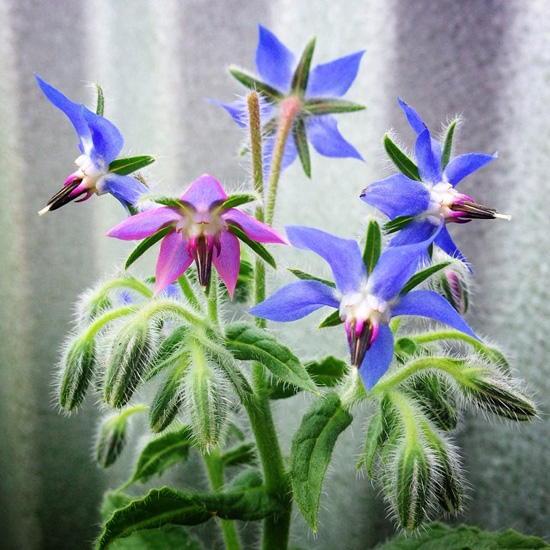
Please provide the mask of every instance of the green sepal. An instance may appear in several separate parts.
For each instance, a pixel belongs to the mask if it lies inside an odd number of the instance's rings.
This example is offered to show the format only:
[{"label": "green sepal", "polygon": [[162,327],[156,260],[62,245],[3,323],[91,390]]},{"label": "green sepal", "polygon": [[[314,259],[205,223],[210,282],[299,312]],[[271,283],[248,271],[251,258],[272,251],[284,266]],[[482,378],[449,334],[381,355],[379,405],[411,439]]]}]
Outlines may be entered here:
[{"label": "green sepal", "polygon": [[238,206],[259,200],[259,196],[252,194],[233,194],[228,197],[222,204],[222,208],[224,209],[234,208]]},{"label": "green sepal", "polygon": [[138,481],[144,482],[155,475],[160,475],[167,469],[188,459],[190,449],[193,443],[191,430],[188,426],[184,426],[180,429],[163,434],[154,438],[148,442],[141,452],[137,461],[133,475],[130,479],[123,487],[125,488]]},{"label": "green sepal", "polygon": [[306,91],[309,78],[309,74],[316,41],[314,36],[308,43],[294,72],[291,84],[291,91],[299,97],[303,97]]},{"label": "green sepal", "polygon": [[368,224],[363,255],[363,260],[367,270],[367,274],[370,275],[375,267],[381,254],[382,242],[382,236],[380,226],[376,220],[371,219]]},{"label": "green sepal", "polygon": [[113,408],[120,408],[127,404],[138,386],[143,380],[144,376],[148,369],[150,361],[153,355],[153,344],[151,332],[146,321],[138,317],[122,326],[114,338],[107,361],[103,393],[104,401]]},{"label": "green sepal", "polygon": [[108,171],[122,175],[128,175],[151,164],[157,160],[153,156],[146,155],[137,156],[117,159],[110,163]]},{"label": "green sepal", "polygon": [[407,225],[413,220],[413,216],[400,216],[384,224],[383,229],[386,234],[391,234],[398,231],[402,229]]},{"label": "green sepal", "polygon": [[406,294],[421,283],[428,279],[432,275],[451,264],[451,261],[447,261],[435,264],[434,264],[414,274],[404,286],[400,292],[400,296]]},{"label": "green sepal", "polygon": [[394,345],[394,353],[398,361],[402,362],[406,362],[410,357],[416,355],[419,347],[414,341],[406,337],[402,337],[395,340]]},{"label": "green sepal", "polygon": [[95,343],[93,339],[81,338],[76,338],[69,346],[61,362],[63,368],[63,372],[59,389],[59,403],[62,408],[70,412],[77,409],[81,405],[84,398],[90,382],[93,376],[96,363],[96,359]]},{"label": "green sepal", "polygon": [[423,410],[427,417],[441,430],[446,432],[454,430],[458,426],[459,414],[457,403],[450,384],[444,377],[431,373],[424,373],[422,376],[416,377],[411,381],[410,385],[407,389],[408,393],[419,400],[422,404]]},{"label": "green sepal", "polygon": [[293,124],[292,133],[297,152],[301,162],[305,175],[309,178],[311,178],[311,162],[305,122],[303,118],[297,118]]},{"label": "green sepal", "polygon": [[103,117],[104,115],[104,106],[105,102],[104,97],[104,93],[102,87],[99,83],[94,83],[94,85],[96,89],[97,96],[96,103],[96,114]]},{"label": "green sepal", "polygon": [[419,174],[418,168],[415,162],[409,158],[389,136],[388,134],[385,134],[383,140],[384,147],[388,155],[399,171],[409,178],[413,180],[421,181],[421,178]]},{"label": "green sepal", "polygon": [[236,78],[243,85],[250,89],[255,90],[270,100],[274,102],[281,100],[284,96],[279,91],[244,71],[234,66],[230,66],[228,70],[232,76]]},{"label": "green sepal", "polygon": [[181,211],[183,204],[180,200],[176,198],[158,195],[148,195],[148,199],[155,203],[160,204],[164,206],[175,208]]},{"label": "green sepal", "polygon": [[448,164],[452,153],[452,149],[454,134],[456,128],[460,120],[455,118],[450,123],[447,128],[443,146],[441,162],[442,166],[442,170],[444,170]]},{"label": "green sepal", "polygon": [[318,326],[318,328],[325,328],[337,326],[344,323],[340,315],[340,311],[336,310],[326,317]]},{"label": "green sepal", "polygon": [[240,240],[245,243],[248,247],[273,268],[276,269],[276,263],[274,258],[262,244],[252,240],[246,234],[240,227],[232,223],[228,223],[228,225],[231,229],[231,233],[232,233]]},{"label": "green sepal", "polygon": [[486,550],[526,550],[549,549],[549,544],[539,537],[523,535],[511,529],[504,532],[493,532],[483,531],[476,527],[463,525],[454,528],[440,523],[434,523],[427,525],[413,537],[408,533],[403,534],[379,546],[376,550],[463,550],[467,549]]},{"label": "green sepal", "polygon": [[321,278],[317,277],[306,272],[301,270],[292,268],[287,269],[300,280],[310,280],[319,282],[324,284],[332,288],[335,288],[335,283],[331,281]]},{"label": "green sepal", "polygon": [[129,256],[124,265],[124,269],[127,269],[140,257],[151,247],[155,244],[170,232],[174,228],[170,227],[166,227],[157,231],[157,232],[141,241]]},{"label": "green sepal", "polygon": [[105,524],[96,546],[96,550],[104,550],[112,542],[140,530],[158,528],[168,524],[179,525],[196,525],[205,522],[214,517],[245,521],[256,521],[284,511],[281,503],[267,492],[263,486],[257,486],[218,493],[189,493],[173,490],[167,487],[152,490],[143,497],[132,501],[126,506],[114,512]]},{"label": "green sepal", "polygon": [[317,98],[308,100],[304,103],[303,108],[308,114],[317,116],[330,114],[352,112],[358,111],[366,109],[366,107],[362,105],[345,100],[336,98]]},{"label": "green sepal", "polygon": [[275,376],[284,383],[288,383],[313,393],[319,393],[313,381],[305,368],[293,353],[270,333],[246,322],[239,321],[228,325],[226,329],[226,345],[236,359],[246,361],[258,361],[263,365]]},{"label": "green sepal", "polygon": [[257,452],[255,442],[246,442],[223,452],[221,457],[222,465],[225,467],[232,467],[244,465],[254,465],[257,461]]},{"label": "green sepal", "polygon": [[424,450],[420,443],[411,438],[404,441],[397,449],[395,469],[395,484],[393,488],[393,498],[397,516],[402,527],[407,530],[414,530],[421,526],[424,519],[428,502],[431,473],[428,459]]},{"label": "green sepal", "polygon": [[180,325],[173,330],[160,344],[155,350],[150,360],[148,372],[144,375],[144,381],[148,381],[155,377],[161,372],[167,368],[180,363],[183,359],[183,355],[189,353],[186,349],[187,341],[187,337],[189,333],[189,327],[185,325]]},{"label": "green sepal", "polygon": [[340,435],[352,422],[352,415],[343,408],[339,396],[334,393],[329,393],[315,401],[309,412],[303,417],[302,422],[292,441],[290,462],[291,468],[291,477],[295,499],[302,514],[313,531],[317,530],[317,520],[323,480],[337,440]]}]

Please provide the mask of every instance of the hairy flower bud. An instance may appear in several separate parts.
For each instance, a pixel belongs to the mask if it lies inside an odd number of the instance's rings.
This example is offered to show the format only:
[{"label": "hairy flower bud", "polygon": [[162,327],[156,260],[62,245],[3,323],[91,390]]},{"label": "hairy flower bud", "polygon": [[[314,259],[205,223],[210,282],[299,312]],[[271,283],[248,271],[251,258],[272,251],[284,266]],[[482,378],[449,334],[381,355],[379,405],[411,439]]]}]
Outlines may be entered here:
[{"label": "hairy flower bud", "polygon": [[95,344],[93,339],[88,339],[80,337],[70,343],[61,361],[61,374],[59,388],[59,402],[61,407],[70,412],[78,408],[82,402],[93,374],[96,361]]},{"label": "hairy flower bud", "polygon": [[463,316],[467,311],[469,306],[469,290],[466,278],[456,271],[452,269],[445,269],[436,279],[434,283],[435,290],[445,297],[450,304]]},{"label": "hairy flower bud", "polygon": [[123,414],[119,414],[106,420],[103,424],[99,433],[96,445],[96,460],[101,467],[106,468],[113,464],[116,460],[125,446],[127,431],[127,416]]}]

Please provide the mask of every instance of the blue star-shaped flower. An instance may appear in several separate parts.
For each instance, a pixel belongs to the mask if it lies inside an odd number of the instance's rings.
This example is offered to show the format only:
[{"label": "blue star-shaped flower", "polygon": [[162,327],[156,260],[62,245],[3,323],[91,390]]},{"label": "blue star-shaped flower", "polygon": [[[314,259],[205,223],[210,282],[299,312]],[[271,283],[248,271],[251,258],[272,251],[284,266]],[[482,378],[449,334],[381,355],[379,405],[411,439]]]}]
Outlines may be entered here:
[{"label": "blue star-shaped flower", "polygon": [[79,169],[68,176],[62,189],[51,198],[47,205],[39,214],[55,210],[72,201],[81,202],[90,198],[92,194],[111,193],[129,212],[137,203],[142,194],[149,192],[148,188],[135,178],[110,171],[110,165],[117,157],[123,147],[123,138],[116,126],[105,118],[91,111],[83,105],[72,102],[55,88],[37,76],[36,77],[39,86],[50,102],[67,116],[78,134],[80,155],[75,162]]},{"label": "blue star-shaped flower", "polygon": [[[287,140],[282,168],[288,167],[299,155],[306,174],[311,176],[308,140],[320,155],[331,157],[351,157],[363,160],[360,154],[339,132],[336,119],[331,114],[361,110],[363,106],[341,99],[356,78],[364,51],[360,51],[324,64],[318,65],[309,71],[316,41],[310,41],[300,60],[268,30],[260,25],[258,46],[256,52],[256,66],[260,79],[234,67],[230,67],[231,74],[246,86],[259,92],[263,99],[262,111],[263,129],[267,136],[265,147],[268,158],[273,148],[275,133],[284,106],[297,110],[292,127],[293,139]],[[239,125],[245,126],[248,119],[246,104],[242,99],[231,103],[214,102],[225,108]]]},{"label": "blue star-shaped flower", "polygon": [[437,234],[423,242],[385,249],[369,276],[357,242],[336,237],[320,230],[306,227],[292,226],[286,228],[289,241],[295,247],[315,252],[328,262],[334,275],[335,287],[316,280],[303,280],[285,285],[264,301],[249,310],[255,316],[275,321],[293,321],[301,318],[324,306],[337,308],[345,324],[351,355],[351,363],[358,368],[367,390],[371,389],[390,366],[394,354],[393,333],[388,325],[392,317],[403,315],[418,315],[435,319],[467,334],[477,338],[455,309],[440,295],[434,291],[420,290],[402,293],[402,289],[415,272],[422,256]]},{"label": "blue star-shaped flower", "polygon": [[[459,155],[450,161],[450,146],[452,142],[452,135],[444,150],[439,142],[432,138],[430,132],[415,110],[399,99],[399,103],[405,114],[410,125],[417,135],[415,150],[417,166],[407,158],[408,168],[403,173],[395,174],[383,180],[372,183],[361,194],[362,200],[378,209],[395,223],[389,224],[392,229],[402,229],[391,242],[391,246],[395,246],[424,241],[438,228],[443,217],[444,223],[466,223],[476,219],[510,218],[500,214],[496,210],[478,204],[470,197],[457,191],[455,187],[464,178],[494,159],[497,155],[474,153]],[[450,236],[447,228],[443,226],[433,242],[450,255],[465,260]]]}]

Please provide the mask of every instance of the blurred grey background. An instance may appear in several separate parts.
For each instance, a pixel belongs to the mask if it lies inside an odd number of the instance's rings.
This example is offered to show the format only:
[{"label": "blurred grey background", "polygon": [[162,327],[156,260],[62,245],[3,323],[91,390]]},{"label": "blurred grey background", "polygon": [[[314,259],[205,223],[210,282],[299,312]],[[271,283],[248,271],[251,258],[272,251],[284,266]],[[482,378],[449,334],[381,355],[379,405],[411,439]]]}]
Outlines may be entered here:
[{"label": "blurred grey background", "polygon": [[[361,235],[368,209],[356,196],[368,183],[389,174],[381,143],[382,133],[393,127],[411,145],[413,136],[396,104],[398,94],[416,108],[433,130],[458,112],[464,117],[456,152],[499,152],[499,159],[464,182],[461,190],[513,217],[513,222],[475,223],[450,229],[476,269],[476,293],[469,320],[478,333],[501,345],[511,355],[517,374],[537,396],[542,420],[519,428],[468,415],[459,436],[470,486],[468,508],[460,520],[489,529],[515,528],[530,534],[550,537],[550,443],[549,410],[550,222],[548,215],[550,140],[550,4],[542,0],[373,0],[255,0],[80,0],[76,1],[0,0],[0,175],[1,205],[0,412],[2,439],[0,446],[0,508],[2,547],[11,550],[88,549],[98,530],[98,504],[105,489],[125,479],[132,456],[112,471],[102,473],[92,461],[92,439],[99,414],[91,396],[79,414],[68,418],[58,414],[52,392],[59,347],[70,327],[75,297],[102,276],[112,273],[128,247],[103,236],[124,214],[111,197],[95,198],[39,218],[36,213],[63,182],[77,154],[75,132],[61,113],[48,104],[33,79],[34,71],[74,100],[94,105],[91,82],[100,81],[107,95],[106,116],[116,123],[125,137],[124,154],[154,154],[160,159],[147,173],[151,184],[176,193],[205,171],[232,188],[240,187],[250,177],[247,165],[234,159],[243,136],[224,111],[204,101],[206,97],[229,101],[244,90],[226,73],[231,62],[253,70],[258,21],[273,31],[297,53],[312,35],[319,37],[314,62],[325,62],[360,49],[367,49],[358,79],[346,97],[368,105],[367,112],[339,117],[342,133],[361,151],[367,163],[313,156],[313,180],[307,182],[296,162],[283,176],[276,226],[297,222],[320,227],[344,237]],[[359,417],[339,442],[322,499],[321,527],[316,538],[298,520],[291,539],[304,549],[370,548],[394,531],[380,496],[355,469],[365,421]],[[346,355],[343,335],[337,329],[322,337],[308,321],[275,329],[305,357],[328,352]],[[290,407],[276,406],[276,416],[285,429],[285,450],[308,401],[297,396]],[[220,547],[208,527],[199,531],[213,548]],[[289,252],[283,258],[295,263],[314,260]]]}]

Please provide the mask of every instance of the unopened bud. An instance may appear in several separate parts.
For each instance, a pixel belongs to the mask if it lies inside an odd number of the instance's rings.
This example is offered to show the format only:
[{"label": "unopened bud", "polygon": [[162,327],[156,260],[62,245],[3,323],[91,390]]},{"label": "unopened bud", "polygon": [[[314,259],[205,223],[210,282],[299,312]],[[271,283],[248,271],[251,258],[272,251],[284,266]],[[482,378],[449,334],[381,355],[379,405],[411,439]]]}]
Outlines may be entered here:
[{"label": "unopened bud", "polygon": [[469,306],[469,290],[466,278],[452,269],[445,269],[435,281],[435,290],[444,296],[455,309],[463,316],[467,311]]},{"label": "unopened bud", "polygon": [[122,413],[107,419],[103,424],[99,433],[96,446],[96,460],[101,467],[106,468],[113,464],[116,460],[125,446],[127,430],[127,422],[128,416]]},{"label": "unopened bud", "polygon": [[115,408],[119,408],[125,405],[132,396],[148,368],[153,352],[153,337],[145,319],[138,317],[123,326],[114,339],[111,349],[106,370],[104,390],[104,399],[106,403]]},{"label": "unopened bud", "polygon": [[93,339],[76,338],[69,346],[61,362],[62,372],[59,390],[59,402],[62,408],[68,411],[72,411],[78,408],[82,402],[93,374],[96,361],[95,346]]}]

